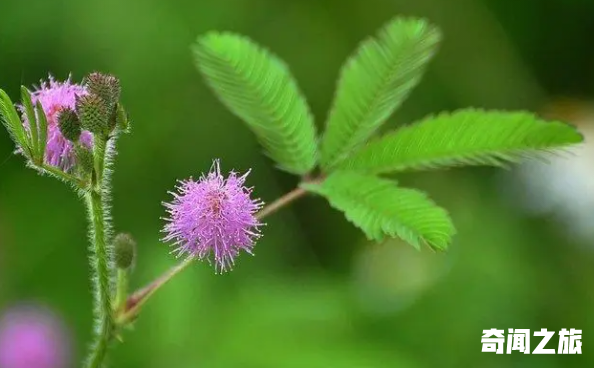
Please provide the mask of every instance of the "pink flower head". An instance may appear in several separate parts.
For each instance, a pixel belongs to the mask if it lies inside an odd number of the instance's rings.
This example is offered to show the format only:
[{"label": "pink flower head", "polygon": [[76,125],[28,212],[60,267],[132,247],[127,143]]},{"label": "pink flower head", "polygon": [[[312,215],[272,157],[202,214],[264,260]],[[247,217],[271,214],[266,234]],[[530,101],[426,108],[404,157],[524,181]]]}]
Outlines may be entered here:
[{"label": "pink flower head", "polygon": [[0,368],[66,368],[68,363],[69,349],[62,326],[53,315],[46,311],[30,307],[20,307],[7,311],[0,320]]},{"label": "pink flower head", "polygon": [[[46,115],[48,123],[48,139],[44,159],[46,164],[57,167],[65,171],[69,171],[75,165],[75,156],[73,143],[64,138],[61,133],[58,124],[58,117],[60,110],[66,107],[73,109],[75,108],[76,96],[81,96],[87,94],[86,88],[80,85],[71,83],[70,78],[63,82],[58,82],[50,74],[48,82],[42,82],[40,87],[31,93],[31,98],[34,105],[39,101]],[[80,138],[80,143],[91,149],[93,139],[91,133],[87,131],[83,131]],[[23,117],[24,124],[28,129],[29,125],[23,107],[20,107]]]},{"label": "pink flower head", "polygon": [[232,171],[226,179],[220,173],[219,161],[215,160],[209,173],[201,177],[198,182],[191,179],[179,182],[177,189],[178,193],[171,193],[174,197],[173,202],[164,204],[169,214],[168,222],[163,230],[166,234],[163,241],[174,241],[178,255],[184,254],[201,259],[206,258],[210,263],[214,260],[216,273],[221,273],[232,269],[235,260],[241,249],[252,255],[253,242],[260,237],[259,229],[262,225],[254,214],[264,205],[260,200],[249,198],[253,189],[245,187],[244,183],[249,171],[240,177]]}]

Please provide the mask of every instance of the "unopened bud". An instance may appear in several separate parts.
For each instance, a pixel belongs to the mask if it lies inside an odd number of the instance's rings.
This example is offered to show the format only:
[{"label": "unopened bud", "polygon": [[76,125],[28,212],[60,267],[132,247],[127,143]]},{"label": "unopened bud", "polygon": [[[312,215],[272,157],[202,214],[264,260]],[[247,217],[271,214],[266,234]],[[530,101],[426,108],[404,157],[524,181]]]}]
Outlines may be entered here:
[{"label": "unopened bud", "polygon": [[120,97],[121,89],[119,80],[112,75],[105,74],[94,72],[87,77],[87,87],[90,93],[98,96],[106,102],[107,111],[111,117],[115,112],[116,105]]},{"label": "unopened bud", "polygon": [[133,263],[135,258],[136,248],[136,244],[134,240],[130,234],[120,233],[114,239],[114,248],[115,262],[117,267],[121,269],[127,269],[131,267]]},{"label": "unopened bud", "polygon": [[80,121],[75,111],[69,108],[64,108],[59,112],[58,119],[58,124],[61,134],[68,140],[72,142],[76,142],[79,140],[82,130]]},{"label": "unopened bud", "polygon": [[81,145],[77,145],[75,148],[75,152],[77,164],[80,171],[84,174],[91,174],[94,168],[94,159],[93,154],[91,150]]},{"label": "unopened bud", "polygon": [[89,94],[78,97],[76,101],[76,109],[83,129],[87,130],[95,134],[106,134],[109,132],[108,123],[109,117],[105,103],[102,98],[94,94]]}]

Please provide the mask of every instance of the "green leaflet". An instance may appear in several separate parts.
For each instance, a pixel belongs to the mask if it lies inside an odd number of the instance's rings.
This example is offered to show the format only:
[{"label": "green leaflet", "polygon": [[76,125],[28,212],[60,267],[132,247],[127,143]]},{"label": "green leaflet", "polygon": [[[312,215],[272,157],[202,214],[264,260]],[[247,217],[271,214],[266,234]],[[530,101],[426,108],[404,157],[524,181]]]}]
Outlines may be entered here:
[{"label": "green leaflet", "polygon": [[437,28],[420,19],[395,18],[382,29],[376,39],[372,38],[362,43],[354,55],[347,61],[342,70],[332,108],[328,118],[327,125],[321,144],[321,162],[324,169],[330,169],[366,141],[389,117],[402,103],[420,80],[429,61],[435,52],[442,35]]},{"label": "green leaflet", "polygon": [[11,137],[17,146],[21,148],[25,152],[28,157],[32,157],[33,154],[32,149],[29,145],[28,137],[18,114],[11,99],[4,90],[0,89],[0,119],[6,127]]},{"label": "green leaflet", "polygon": [[301,175],[308,173],[316,166],[317,156],[317,148],[316,133],[313,118],[305,99],[300,92],[286,65],[277,57],[254,43],[247,38],[229,33],[211,33],[199,38],[193,49],[198,67],[222,102],[236,115],[245,121],[265,148],[267,155],[277,162],[280,168],[291,173]]},{"label": "green leaflet", "polygon": [[469,108],[429,117],[411,125],[403,127],[371,142],[339,166],[343,168],[377,174],[406,170],[416,170],[465,165],[485,165],[500,166],[507,162],[514,162],[521,158],[533,156],[540,150],[550,151],[583,141],[582,135],[573,127],[564,123],[543,121],[531,113],[520,112],[487,111]]},{"label": "green leaflet", "polygon": [[22,102],[29,125],[30,140],[30,144],[32,148],[34,161],[38,160],[40,152],[39,151],[39,137],[38,139],[39,132],[38,128],[37,119],[33,106],[30,93],[25,86],[21,86],[21,96]]},{"label": "green leaflet", "polygon": [[348,220],[361,229],[370,240],[380,241],[386,236],[394,237],[398,236],[418,249],[423,242],[438,250],[446,249],[455,233],[455,228],[446,210],[436,205],[422,192],[417,190],[398,187],[394,181],[349,171],[338,170],[332,173],[320,184],[307,183],[302,185],[306,190],[324,196],[329,202],[331,206],[343,212]]},{"label": "green leaflet", "polygon": [[46,145],[47,147],[48,129],[48,122],[40,100],[35,105],[36,112],[39,122],[39,162],[43,163],[45,155]]}]

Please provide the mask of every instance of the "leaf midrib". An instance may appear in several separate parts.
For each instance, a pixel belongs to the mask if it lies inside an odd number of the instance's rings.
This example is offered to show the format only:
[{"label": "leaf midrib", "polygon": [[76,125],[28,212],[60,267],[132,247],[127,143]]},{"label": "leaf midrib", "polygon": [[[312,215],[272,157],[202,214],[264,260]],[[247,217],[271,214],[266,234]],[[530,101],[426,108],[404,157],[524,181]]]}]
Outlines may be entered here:
[{"label": "leaf midrib", "polygon": [[[506,161],[494,156],[501,155],[510,156],[510,160],[514,156],[524,153],[528,155],[538,153],[534,151],[550,152],[563,149],[565,145],[560,143],[558,146],[551,146],[544,143],[541,145],[536,145],[532,147],[521,148],[513,147],[508,147],[501,149],[482,149],[442,153],[445,151],[438,152],[428,155],[422,157],[399,161],[392,164],[380,165],[376,165],[370,168],[370,172],[377,172],[405,170],[416,167],[431,166],[433,162],[437,166],[447,164],[447,162],[458,161],[468,159],[474,159],[478,160],[490,157],[502,161]],[[353,162],[345,162],[346,169],[360,160],[353,160]],[[544,148],[549,148],[545,151],[543,151]]]}]

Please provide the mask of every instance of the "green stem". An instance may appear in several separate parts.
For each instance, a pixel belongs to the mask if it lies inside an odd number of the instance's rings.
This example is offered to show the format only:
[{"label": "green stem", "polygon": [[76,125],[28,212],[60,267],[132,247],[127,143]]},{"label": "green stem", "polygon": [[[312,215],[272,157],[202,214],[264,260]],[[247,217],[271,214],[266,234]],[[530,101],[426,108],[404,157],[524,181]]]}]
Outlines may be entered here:
[{"label": "green stem", "polygon": [[128,298],[124,309],[121,310],[122,314],[117,319],[117,325],[123,325],[135,319],[143,305],[148,301],[151,296],[175,276],[185,269],[196,260],[193,258],[188,258],[181,263],[171,268],[165,273],[143,288],[135,292]]},{"label": "green stem", "polygon": [[100,193],[93,191],[87,194],[87,202],[89,206],[92,224],[93,238],[93,255],[91,258],[93,273],[93,278],[96,296],[95,299],[95,321],[96,325],[97,339],[93,347],[88,364],[88,368],[95,368],[100,367],[105,356],[113,327],[113,322],[110,289],[110,274],[106,241],[106,233],[105,218],[103,208],[103,202]]},{"label": "green stem", "polygon": [[94,168],[96,177],[94,182],[101,187],[103,184],[103,177],[105,161],[105,155],[107,140],[103,138],[98,135],[95,135],[94,146],[93,145],[94,157]]},{"label": "green stem", "polygon": [[300,187],[298,187],[286,194],[262,209],[256,216],[258,219],[262,219],[274,213],[289,204],[305,195],[307,193],[306,190]]},{"label": "green stem", "polygon": [[115,298],[114,305],[116,312],[123,310],[126,302],[128,290],[128,270],[118,269],[117,272],[117,283],[116,294]]},{"label": "green stem", "polygon": [[101,367],[105,358],[114,327],[111,299],[111,272],[107,244],[108,231],[109,227],[107,220],[106,207],[104,197],[106,188],[103,188],[103,178],[106,141],[95,135],[94,149],[95,167],[95,184],[99,190],[94,190],[86,194],[86,201],[89,209],[89,213],[92,229],[92,238],[93,246],[91,260],[92,273],[95,292],[95,320],[96,340],[92,348],[87,364],[87,368],[97,368]]}]

